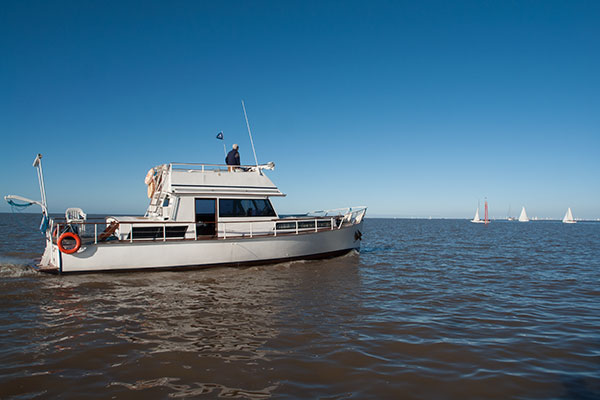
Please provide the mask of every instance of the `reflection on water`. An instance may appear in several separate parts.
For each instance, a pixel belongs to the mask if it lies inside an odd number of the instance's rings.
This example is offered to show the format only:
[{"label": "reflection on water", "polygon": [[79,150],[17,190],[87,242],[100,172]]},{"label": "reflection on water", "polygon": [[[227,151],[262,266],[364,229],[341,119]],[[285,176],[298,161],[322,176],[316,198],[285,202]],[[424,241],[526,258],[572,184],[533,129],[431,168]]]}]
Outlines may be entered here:
[{"label": "reflection on water", "polygon": [[565,230],[563,224],[543,223],[521,224],[497,223],[482,227],[463,221],[366,220],[362,253],[329,260],[288,263],[261,267],[218,269],[181,272],[132,273],[61,276],[43,275],[25,267],[39,247],[34,239],[23,253],[13,251],[9,242],[0,245],[0,398],[80,398],[97,394],[103,398],[282,398],[570,398],[595,399],[600,395],[599,361],[600,357],[600,224],[578,224]]}]

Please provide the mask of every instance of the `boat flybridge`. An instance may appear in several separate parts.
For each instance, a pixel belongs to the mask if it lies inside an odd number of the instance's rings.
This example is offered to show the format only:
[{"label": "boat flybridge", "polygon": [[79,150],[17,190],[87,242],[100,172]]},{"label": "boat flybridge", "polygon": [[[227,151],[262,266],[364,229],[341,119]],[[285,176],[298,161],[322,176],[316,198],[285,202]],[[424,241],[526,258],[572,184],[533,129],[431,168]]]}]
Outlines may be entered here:
[{"label": "boat flybridge", "polygon": [[42,271],[59,273],[159,269],[186,269],[194,267],[231,266],[273,263],[290,260],[334,257],[360,248],[361,232],[366,206],[313,212],[291,217],[280,217],[270,201],[270,197],[285,196],[265,174],[265,170],[273,170],[274,163],[249,166],[235,166],[183,163],[162,164],[151,169],[146,177],[150,202],[144,216],[111,216],[94,221],[78,208],[68,208],[64,218],[49,218],[46,202],[40,154],[33,162],[38,171],[42,201],[36,201],[13,195],[4,197],[13,206],[40,205],[43,214],[41,228],[46,240],[46,247],[38,267]]}]

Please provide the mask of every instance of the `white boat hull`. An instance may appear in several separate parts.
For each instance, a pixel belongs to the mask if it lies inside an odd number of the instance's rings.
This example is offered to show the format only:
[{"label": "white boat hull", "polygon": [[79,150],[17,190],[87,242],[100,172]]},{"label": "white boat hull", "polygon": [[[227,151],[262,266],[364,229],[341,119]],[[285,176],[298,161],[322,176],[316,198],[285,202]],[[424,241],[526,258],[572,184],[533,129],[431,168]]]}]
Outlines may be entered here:
[{"label": "white boat hull", "polygon": [[121,241],[87,245],[82,245],[79,251],[73,254],[66,254],[59,251],[57,245],[50,242],[52,256],[48,258],[48,265],[39,265],[42,270],[53,270],[61,273],[153,269],[185,269],[193,267],[201,267],[235,265],[272,263],[289,260],[311,258],[322,258],[339,255],[354,249],[360,249],[360,232],[363,222],[338,229],[293,235],[267,236],[248,238],[217,239],[209,240],[137,241],[132,243]]}]

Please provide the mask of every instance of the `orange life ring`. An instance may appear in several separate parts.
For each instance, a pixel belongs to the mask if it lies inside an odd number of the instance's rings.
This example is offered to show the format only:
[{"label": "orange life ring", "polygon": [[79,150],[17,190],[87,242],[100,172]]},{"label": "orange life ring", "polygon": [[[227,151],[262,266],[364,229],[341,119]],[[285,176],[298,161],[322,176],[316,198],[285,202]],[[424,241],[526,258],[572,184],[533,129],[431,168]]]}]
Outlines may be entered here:
[{"label": "orange life ring", "polygon": [[[76,252],[80,248],[81,244],[81,240],[79,236],[75,233],[71,232],[64,232],[59,238],[57,242],[58,247],[60,251],[66,254],[71,254]],[[75,240],[76,242],[75,246],[71,249],[65,249],[62,244],[62,241],[66,238],[71,238]]]}]

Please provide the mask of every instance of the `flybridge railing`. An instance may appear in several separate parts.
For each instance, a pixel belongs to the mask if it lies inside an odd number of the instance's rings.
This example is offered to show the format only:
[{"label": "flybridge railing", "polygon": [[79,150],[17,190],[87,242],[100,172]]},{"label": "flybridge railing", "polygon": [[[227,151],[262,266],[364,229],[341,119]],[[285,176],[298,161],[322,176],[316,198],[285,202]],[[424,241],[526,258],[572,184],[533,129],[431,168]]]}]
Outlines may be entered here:
[{"label": "flybridge railing", "polygon": [[206,171],[239,171],[243,172],[248,171],[257,171],[265,169],[273,170],[275,166],[274,162],[270,162],[266,164],[256,165],[234,165],[216,164],[194,163],[184,163],[177,162],[173,163],[170,163],[169,166],[172,170],[197,171],[205,172]]},{"label": "flybridge railing", "polygon": [[67,231],[75,233],[82,239],[83,244],[117,241],[121,243],[145,241],[197,240],[239,238],[252,238],[258,236],[272,236],[308,233],[340,229],[345,226],[355,225],[362,221],[366,208],[362,208],[344,215],[340,215],[325,217],[284,218],[280,219],[247,221],[242,220],[230,221],[218,221],[212,234],[206,235],[203,227],[215,223],[206,223],[190,221],[122,221],[110,218],[99,222],[88,221],[84,222],[68,223],[63,219],[52,219],[49,226],[50,238],[53,242],[57,242],[60,236]]}]

